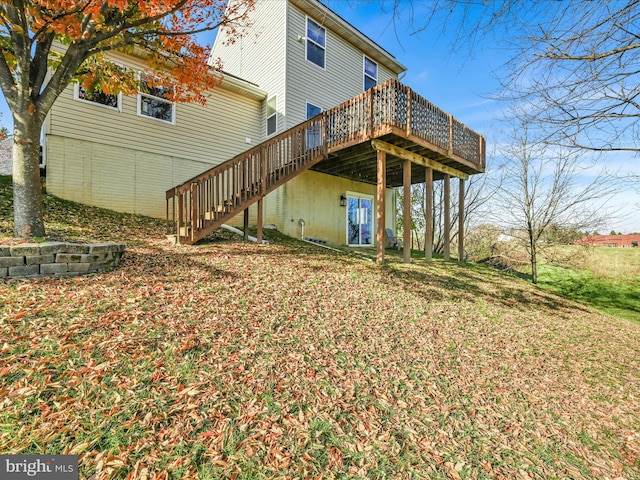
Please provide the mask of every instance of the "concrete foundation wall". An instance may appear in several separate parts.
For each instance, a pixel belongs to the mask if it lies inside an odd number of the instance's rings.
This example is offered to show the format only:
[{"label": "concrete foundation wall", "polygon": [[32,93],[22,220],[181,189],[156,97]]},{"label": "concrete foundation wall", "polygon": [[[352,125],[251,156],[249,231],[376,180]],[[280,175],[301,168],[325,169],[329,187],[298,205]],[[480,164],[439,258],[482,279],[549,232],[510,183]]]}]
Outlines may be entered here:
[{"label": "concrete foundation wall", "polygon": [[[373,197],[374,209],[374,220],[373,231],[376,232],[375,213],[377,206],[375,185],[358,182],[313,171],[307,171],[265,197],[264,224],[274,224],[282,232],[293,237],[300,238],[302,231],[299,221],[304,219],[305,225],[304,236],[324,241],[328,244],[336,246],[346,245],[347,207],[340,206],[340,195],[363,195]],[[386,189],[386,226],[395,231],[395,216],[393,204],[394,193],[393,189]],[[241,228],[244,215],[240,214],[227,223]],[[256,208],[254,204],[250,209],[249,221],[252,226],[256,224]]]}]

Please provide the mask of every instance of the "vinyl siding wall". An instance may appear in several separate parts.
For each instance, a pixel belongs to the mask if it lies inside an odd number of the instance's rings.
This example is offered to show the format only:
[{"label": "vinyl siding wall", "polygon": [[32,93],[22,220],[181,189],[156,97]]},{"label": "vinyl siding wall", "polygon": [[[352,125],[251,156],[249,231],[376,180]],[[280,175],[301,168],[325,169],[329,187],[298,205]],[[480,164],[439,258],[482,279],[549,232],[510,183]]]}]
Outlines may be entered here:
[{"label": "vinyl siding wall", "polygon": [[[50,112],[45,133],[45,158],[47,165],[47,189],[49,193],[71,200],[121,211],[138,213],[163,218],[165,214],[165,191],[170,188],[228,159],[262,141],[262,101],[246,97],[219,86],[211,91],[206,106],[191,104],[176,104],[176,125],[137,115],[137,96],[123,96],[121,112],[74,99],[74,86],[69,86],[58,99]],[[126,56],[115,59],[123,64],[137,68],[143,66]]]},{"label": "vinyl siding wall", "polygon": [[[286,109],[285,86],[285,54],[286,0],[257,0],[256,5],[249,18],[250,26],[243,37],[236,39],[232,45],[224,45],[229,39],[222,30],[215,39],[210,59],[221,59],[223,63],[223,70],[258,85],[263,90],[268,93],[268,97],[277,96],[278,125],[277,132],[282,132],[285,128],[285,113]],[[263,129],[266,136],[266,101],[263,112],[264,124]]]},{"label": "vinyl siding wall", "polygon": [[[306,37],[306,14],[293,5],[289,5],[287,16],[288,25],[287,32],[287,65],[286,72],[287,100],[286,119],[288,128],[306,120],[306,103],[308,102],[327,110],[356,96],[364,91],[363,80],[363,53],[333,32],[327,29],[326,34],[325,69],[319,67],[306,59],[306,45],[304,41],[298,41],[298,36]],[[378,63],[378,84],[396,76]],[[313,18],[314,21],[322,25],[322,19]]]}]

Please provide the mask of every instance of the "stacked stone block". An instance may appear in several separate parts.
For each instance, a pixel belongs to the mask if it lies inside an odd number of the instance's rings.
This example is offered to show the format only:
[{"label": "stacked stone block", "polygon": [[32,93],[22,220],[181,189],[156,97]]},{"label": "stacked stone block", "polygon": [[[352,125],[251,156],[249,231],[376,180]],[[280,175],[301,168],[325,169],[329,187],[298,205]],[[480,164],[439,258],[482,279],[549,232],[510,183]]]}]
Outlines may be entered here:
[{"label": "stacked stone block", "polygon": [[36,244],[0,245],[0,278],[33,277],[53,277],[75,276],[104,271],[118,266],[125,249],[125,245],[113,243],[95,244],[79,244],[63,242],[46,242],[48,243]]}]

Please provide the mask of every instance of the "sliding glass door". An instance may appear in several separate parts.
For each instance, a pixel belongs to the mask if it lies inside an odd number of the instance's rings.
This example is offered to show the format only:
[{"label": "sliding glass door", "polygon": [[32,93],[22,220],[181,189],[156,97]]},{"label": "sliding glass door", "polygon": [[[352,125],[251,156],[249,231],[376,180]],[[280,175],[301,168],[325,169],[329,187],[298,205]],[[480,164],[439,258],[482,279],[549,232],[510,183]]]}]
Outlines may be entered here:
[{"label": "sliding glass door", "polygon": [[373,197],[363,195],[353,196],[348,194],[347,215],[347,242],[349,246],[354,246],[373,245]]}]

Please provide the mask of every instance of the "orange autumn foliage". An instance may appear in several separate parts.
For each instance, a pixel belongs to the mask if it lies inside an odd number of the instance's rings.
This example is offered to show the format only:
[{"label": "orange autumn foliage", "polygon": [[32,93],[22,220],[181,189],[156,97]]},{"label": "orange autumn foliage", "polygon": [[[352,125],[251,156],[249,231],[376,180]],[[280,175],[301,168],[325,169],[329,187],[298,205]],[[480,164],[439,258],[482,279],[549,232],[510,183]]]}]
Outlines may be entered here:
[{"label": "orange autumn foliage", "polygon": [[[6,82],[9,72],[14,82],[18,84],[20,75],[25,72],[24,62],[29,60],[31,69],[42,68],[35,63],[43,61],[41,54],[45,54],[50,67],[66,69],[71,68],[69,81],[78,81],[87,89],[97,89],[110,93],[134,93],[138,87],[136,73],[111,64],[104,53],[114,49],[129,53],[138,52],[146,59],[158,83],[171,83],[170,100],[205,103],[204,91],[215,86],[216,77],[210,74],[212,69],[220,69],[219,63],[208,64],[208,47],[199,44],[193,34],[218,28],[228,30],[232,36],[241,34],[255,0],[244,0],[228,5],[226,0],[36,0],[24,2],[22,9],[13,2],[2,0],[0,4],[0,35],[7,39],[1,47],[0,74]],[[57,54],[50,50],[54,40],[68,47],[65,54]],[[43,93],[48,84],[35,85]],[[64,58],[68,55],[75,55],[75,62]]]},{"label": "orange autumn foliage", "polygon": [[45,235],[40,182],[40,134],[47,115],[56,100],[71,82],[79,82],[88,90],[132,94],[141,88],[137,71],[116,65],[105,53],[116,50],[146,58],[150,71],[141,73],[168,88],[166,98],[176,101],[205,103],[205,92],[214,86],[219,76],[211,75],[211,69],[220,69],[220,64],[207,64],[207,47],[197,44],[195,34],[220,28],[229,32],[232,38],[241,34],[255,0],[234,0],[231,6],[223,0],[0,0],[0,88],[12,112],[14,122],[13,175],[15,188],[14,197],[14,234],[18,239]]}]

